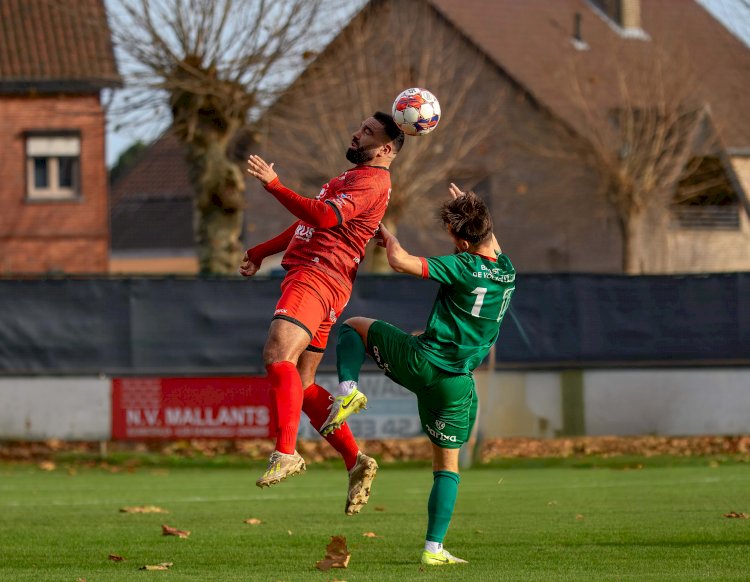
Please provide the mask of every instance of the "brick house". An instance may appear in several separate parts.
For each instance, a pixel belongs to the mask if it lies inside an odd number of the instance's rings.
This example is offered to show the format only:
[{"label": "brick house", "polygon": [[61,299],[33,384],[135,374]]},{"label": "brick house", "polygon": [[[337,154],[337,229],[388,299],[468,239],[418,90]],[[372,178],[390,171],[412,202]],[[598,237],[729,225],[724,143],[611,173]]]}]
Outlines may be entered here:
[{"label": "brick house", "polygon": [[[401,87],[392,86],[392,60],[385,51],[407,36],[426,52],[437,51],[436,42],[456,42],[458,51],[483,58],[481,82],[467,110],[450,115],[450,101],[463,77],[441,79],[439,70],[412,81],[430,87],[443,102],[444,117],[436,133],[423,139],[442,150],[450,123],[490,122],[499,128],[452,170],[451,179],[472,187],[488,200],[504,248],[523,272],[623,273],[626,241],[616,208],[604,193],[605,169],[590,153],[596,136],[585,115],[587,111],[607,126],[623,108],[617,83],[620,73],[636,80],[657,53],[666,56],[673,70],[685,69],[685,78],[698,78],[695,93],[700,118],[684,156],[682,173],[665,200],[631,237],[642,245],[636,272],[659,273],[750,270],[750,109],[746,105],[750,87],[750,50],[694,0],[461,0],[422,0],[406,3],[395,0],[371,0],[293,83],[261,120],[260,153],[275,163],[284,183],[301,193],[315,195],[326,177],[347,168],[341,152],[339,170],[321,170],[299,161],[308,158],[322,165],[321,148],[346,148],[348,133],[342,130],[343,143],[326,145],[312,140],[298,148],[299,128],[313,118],[320,125],[320,104],[311,97],[316,78],[327,68],[332,95],[322,101],[335,117],[358,118],[359,96],[352,91],[356,35],[373,34],[364,45],[377,48],[365,52],[374,63],[370,102],[385,110]],[[289,224],[291,218],[251,182],[248,187],[247,244],[271,238]],[[450,251],[427,219],[432,213],[419,206],[408,209],[398,223],[400,239],[415,253],[428,254]],[[631,80],[635,103],[631,115],[637,122],[661,106],[642,97]],[[693,196],[691,190],[698,175],[712,187]],[[442,200],[446,184],[433,185],[428,199]],[[420,51],[412,51],[411,70],[419,72]],[[474,112],[496,110],[496,119],[484,120]],[[411,11],[407,31],[399,17],[407,8]],[[577,95],[570,71],[575,71],[581,93]]]},{"label": "brick house", "polygon": [[0,151],[0,208],[0,275],[44,273],[102,273],[107,271],[109,246],[109,223],[107,173],[105,161],[105,115],[100,96],[101,89],[119,86],[121,82],[117,69],[103,0],[4,0],[0,5]]}]

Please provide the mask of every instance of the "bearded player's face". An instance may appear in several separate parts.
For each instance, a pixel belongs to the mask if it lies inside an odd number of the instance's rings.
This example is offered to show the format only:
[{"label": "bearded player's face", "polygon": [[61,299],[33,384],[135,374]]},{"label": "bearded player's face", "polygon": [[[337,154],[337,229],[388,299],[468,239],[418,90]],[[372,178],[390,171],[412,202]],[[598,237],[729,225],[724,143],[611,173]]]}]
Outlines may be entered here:
[{"label": "bearded player's face", "polygon": [[351,144],[346,153],[347,160],[355,164],[361,164],[371,161],[377,153],[378,149],[387,143],[388,141],[383,125],[372,116],[363,121],[360,127],[352,136]]}]

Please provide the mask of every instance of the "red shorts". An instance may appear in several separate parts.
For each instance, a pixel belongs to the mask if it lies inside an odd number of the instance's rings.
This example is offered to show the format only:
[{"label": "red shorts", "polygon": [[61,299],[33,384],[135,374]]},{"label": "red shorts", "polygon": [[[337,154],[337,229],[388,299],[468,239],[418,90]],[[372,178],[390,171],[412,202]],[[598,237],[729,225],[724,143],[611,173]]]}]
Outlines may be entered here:
[{"label": "red shorts", "polygon": [[281,283],[282,294],[276,306],[273,319],[283,319],[298,325],[310,335],[311,340],[309,349],[322,352],[326,347],[331,328],[346,306],[350,297],[350,290],[323,274],[306,269],[296,269],[289,272]]}]

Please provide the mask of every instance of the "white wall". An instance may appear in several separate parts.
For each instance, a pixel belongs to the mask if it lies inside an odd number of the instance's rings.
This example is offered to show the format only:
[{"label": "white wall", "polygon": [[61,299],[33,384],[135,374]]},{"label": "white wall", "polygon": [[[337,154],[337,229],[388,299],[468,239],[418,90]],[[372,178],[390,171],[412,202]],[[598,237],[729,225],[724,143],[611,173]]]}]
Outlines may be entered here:
[{"label": "white wall", "polygon": [[750,368],[725,369],[642,370],[612,371],[587,371],[584,375],[584,404],[587,434],[595,435],[614,434],[657,434],[670,435],[750,433]]},{"label": "white wall", "polygon": [[[750,434],[750,368],[590,370],[583,372],[583,409],[586,433],[592,435],[629,435]],[[73,440],[109,440],[111,433],[111,380],[107,378],[1,378],[0,383],[0,439],[39,440],[54,438]],[[551,372],[498,372],[492,377],[485,372],[477,372],[477,387],[480,398],[479,426],[484,438],[509,436],[554,437],[563,429],[563,395],[560,373]],[[364,374],[360,385],[370,398],[367,411],[352,418],[352,427],[360,438],[408,436],[420,433],[415,399],[412,394],[378,374]],[[319,382],[330,390],[336,385],[333,374],[321,374]],[[301,424],[300,438],[310,438],[312,433],[305,418]]]},{"label": "white wall", "polygon": [[56,438],[71,440],[109,440],[111,428],[111,380],[104,378],[81,377],[77,378],[0,378],[0,439],[19,440],[41,440]]}]

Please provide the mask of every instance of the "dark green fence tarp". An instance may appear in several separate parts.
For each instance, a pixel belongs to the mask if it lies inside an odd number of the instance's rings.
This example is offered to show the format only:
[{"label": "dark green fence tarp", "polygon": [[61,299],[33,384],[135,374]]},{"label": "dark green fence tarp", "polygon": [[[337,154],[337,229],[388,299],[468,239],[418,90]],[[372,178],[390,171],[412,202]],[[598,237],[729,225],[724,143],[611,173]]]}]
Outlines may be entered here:
[{"label": "dark green fence tarp", "polygon": [[[218,278],[36,279],[0,280],[0,374],[24,374],[216,374],[263,373],[262,350],[268,326],[278,297],[281,278]],[[519,275],[511,308],[504,321],[497,347],[498,366],[528,368],[639,365],[750,365],[750,272],[696,276]],[[433,282],[398,276],[360,276],[341,320],[357,315],[386,319],[407,331],[422,330],[438,286]],[[335,327],[323,365],[335,364]]]}]

